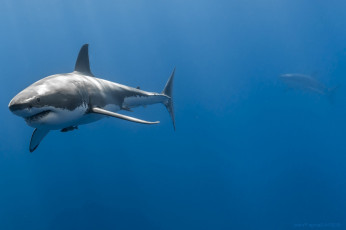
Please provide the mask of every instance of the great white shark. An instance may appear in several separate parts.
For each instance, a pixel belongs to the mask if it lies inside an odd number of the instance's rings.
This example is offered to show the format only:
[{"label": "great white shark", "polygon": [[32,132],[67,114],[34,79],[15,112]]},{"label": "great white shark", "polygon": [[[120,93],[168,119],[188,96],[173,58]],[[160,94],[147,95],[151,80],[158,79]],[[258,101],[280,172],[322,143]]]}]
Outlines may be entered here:
[{"label": "great white shark", "polygon": [[316,79],[309,75],[297,73],[289,73],[287,74],[283,74],[279,76],[281,80],[289,86],[293,88],[301,89],[304,90],[316,93],[320,95],[324,95],[327,96],[330,102],[333,103],[333,99],[335,92],[335,90],[339,87],[334,87],[330,88],[326,86],[322,83]]},{"label": "great white shark", "polygon": [[24,118],[27,124],[35,129],[31,138],[29,150],[32,152],[36,149],[44,137],[52,130],[60,130],[63,132],[71,131],[78,128],[79,125],[87,124],[101,119],[108,116],[144,124],[156,124],[160,121],[150,122],[115,112],[122,110],[131,111],[131,108],[153,104],[160,103],[165,105],[171,117],[175,130],[175,123],[172,93],[175,68],[161,93],[150,92],[116,83],[95,77],[90,70],[88,44],[84,44],[81,48],[77,58],[74,71],[70,73],[57,74],[46,77],[34,83],[19,93],[10,101],[9,106],[10,111],[19,116]]}]

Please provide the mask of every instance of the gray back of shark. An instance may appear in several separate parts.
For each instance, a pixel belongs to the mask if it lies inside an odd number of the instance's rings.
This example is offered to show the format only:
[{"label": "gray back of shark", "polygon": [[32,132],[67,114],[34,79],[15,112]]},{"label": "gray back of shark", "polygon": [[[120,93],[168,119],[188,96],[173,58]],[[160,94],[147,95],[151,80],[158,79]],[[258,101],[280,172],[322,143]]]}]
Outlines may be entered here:
[{"label": "gray back of shark", "polygon": [[77,129],[79,125],[90,123],[109,116],[144,124],[155,124],[160,122],[151,122],[120,114],[115,112],[122,110],[131,111],[131,108],[153,104],[157,103],[161,103],[165,105],[172,118],[174,128],[175,130],[175,124],[172,92],[175,69],[168,80],[164,89],[161,93],[150,92],[112,82],[95,77],[90,70],[88,50],[88,44],[82,46],[77,59],[74,72],[49,76],[38,81],[28,87],[22,91],[12,99],[9,105],[10,110],[17,115],[23,117],[26,121],[28,125],[35,128],[30,143],[30,153],[36,149],[43,138],[47,135],[50,130],[59,130],[65,132]]}]

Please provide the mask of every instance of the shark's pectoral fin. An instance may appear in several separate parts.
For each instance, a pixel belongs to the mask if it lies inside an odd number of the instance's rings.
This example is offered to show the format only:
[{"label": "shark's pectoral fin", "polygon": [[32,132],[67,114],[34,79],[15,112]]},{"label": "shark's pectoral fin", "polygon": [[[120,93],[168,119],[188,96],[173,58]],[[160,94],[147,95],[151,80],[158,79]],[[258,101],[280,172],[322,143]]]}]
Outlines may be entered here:
[{"label": "shark's pectoral fin", "polygon": [[156,124],[160,122],[158,121],[153,122],[147,121],[146,121],[132,117],[116,113],[99,108],[93,108],[90,110],[94,113],[100,114],[108,116],[110,116],[118,118],[129,121],[134,122],[145,124]]},{"label": "shark's pectoral fin", "polygon": [[44,137],[48,134],[49,130],[47,129],[38,129],[36,128],[33,133],[31,138],[30,145],[30,152],[33,152],[38,146]]}]

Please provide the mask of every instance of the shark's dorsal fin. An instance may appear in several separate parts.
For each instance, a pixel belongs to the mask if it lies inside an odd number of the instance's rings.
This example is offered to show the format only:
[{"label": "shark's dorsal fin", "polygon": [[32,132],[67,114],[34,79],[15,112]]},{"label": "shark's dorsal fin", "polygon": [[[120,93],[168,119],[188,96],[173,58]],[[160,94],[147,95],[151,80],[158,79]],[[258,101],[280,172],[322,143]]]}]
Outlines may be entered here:
[{"label": "shark's dorsal fin", "polygon": [[79,53],[77,59],[75,66],[75,71],[82,73],[89,76],[93,76],[93,74],[91,73],[89,61],[88,46],[88,44],[84,44],[81,48]]}]

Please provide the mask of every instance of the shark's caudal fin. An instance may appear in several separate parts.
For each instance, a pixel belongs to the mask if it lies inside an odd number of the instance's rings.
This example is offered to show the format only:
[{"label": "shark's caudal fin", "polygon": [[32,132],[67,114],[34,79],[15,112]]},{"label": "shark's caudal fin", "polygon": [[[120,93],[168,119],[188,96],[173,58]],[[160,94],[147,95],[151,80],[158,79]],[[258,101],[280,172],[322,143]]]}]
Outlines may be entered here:
[{"label": "shark's caudal fin", "polygon": [[175,124],[174,108],[173,105],[173,82],[175,71],[175,67],[162,92],[162,94],[163,94],[169,97],[169,99],[165,102],[163,103],[166,107],[172,119],[174,130],[176,129]]},{"label": "shark's caudal fin", "polygon": [[36,128],[33,133],[31,138],[29,150],[31,151],[29,152],[33,152],[38,146],[44,137],[48,134],[49,130],[47,129],[38,129]]},{"label": "shark's caudal fin", "polygon": [[88,50],[88,44],[84,44],[81,48],[79,53],[77,59],[75,66],[75,71],[82,73],[89,76],[93,76],[93,75],[90,69],[89,57]]}]

